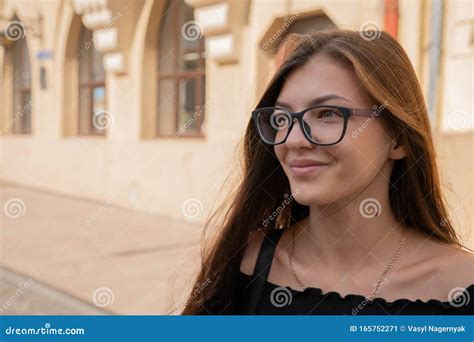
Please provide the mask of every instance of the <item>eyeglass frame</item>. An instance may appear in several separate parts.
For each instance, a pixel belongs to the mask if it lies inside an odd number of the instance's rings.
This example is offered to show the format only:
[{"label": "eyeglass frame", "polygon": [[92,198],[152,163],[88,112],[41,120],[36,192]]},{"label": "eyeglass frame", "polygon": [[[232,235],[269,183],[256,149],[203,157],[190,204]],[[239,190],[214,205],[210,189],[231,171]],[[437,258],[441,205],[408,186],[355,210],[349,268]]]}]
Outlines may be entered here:
[{"label": "eyeglass frame", "polygon": [[[294,119],[298,120],[302,131],[306,139],[311,143],[322,146],[329,146],[334,145],[342,141],[346,133],[348,120],[350,116],[363,116],[368,117],[372,116],[376,110],[368,109],[358,109],[329,105],[318,105],[310,107],[299,112],[293,112],[286,108],[277,106],[275,107],[266,107],[256,108],[251,114],[260,137],[265,143],[273,146],[285,143],[294,125]],[[341,137],[336,142],[327,144],[317,142],[312,140],[311,136],[305,131],[303,123],[303,115],[308,111],[317,108],[333,108],[339,110],[343,115],[344,122]],[[280,143],[272,143],[266,140],[260,130],[258,122],[258,115],[262,110],[277,109],[284,110],[291,118],[291,122],[288,128],[285,138]],[[383,109],[379,114],[373,115],[375,116],[381,115],[384,111]]]}]

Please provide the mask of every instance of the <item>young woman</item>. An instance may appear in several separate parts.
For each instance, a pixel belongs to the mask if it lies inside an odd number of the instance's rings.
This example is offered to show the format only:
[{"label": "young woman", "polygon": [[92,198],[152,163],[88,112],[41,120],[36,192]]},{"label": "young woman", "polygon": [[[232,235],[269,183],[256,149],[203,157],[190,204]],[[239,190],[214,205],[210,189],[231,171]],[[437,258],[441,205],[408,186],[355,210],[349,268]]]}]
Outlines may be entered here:
[{"label": "young woman", "polygon": [[242,180],[224,212],[223,221],[210,249],[205,249],[202,267],[182,314],[394,314],[474,314],[474,256],[461,245],[451,222],[452,215],[444,202],[427,111],[420,86],[406,53],[397,41],[384,32],[375,32],[376,39],[368,39],[364,32],[333,30],[298,36],[293,48],[273,78],[249,121],[244,141],[244,167]]}]

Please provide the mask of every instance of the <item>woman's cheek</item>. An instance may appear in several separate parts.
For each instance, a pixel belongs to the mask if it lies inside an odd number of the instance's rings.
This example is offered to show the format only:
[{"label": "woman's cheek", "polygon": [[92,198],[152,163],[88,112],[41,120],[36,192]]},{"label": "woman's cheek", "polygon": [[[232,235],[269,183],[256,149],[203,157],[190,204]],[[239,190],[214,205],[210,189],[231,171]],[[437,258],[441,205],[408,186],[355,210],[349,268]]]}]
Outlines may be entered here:
[{"label": "woman's cheek", "polygon": [[358,183],[364,181],[364,177],[363,170],[366,162],[364,158],[360,159],[357,151],[350,151],[342,148],[332,154],[333,158],[333,162],[323,175],[322,173],[321,175],[319,184],[322,192],[324,193],[325,201],[331,203],[348,196],[359,187]]}]

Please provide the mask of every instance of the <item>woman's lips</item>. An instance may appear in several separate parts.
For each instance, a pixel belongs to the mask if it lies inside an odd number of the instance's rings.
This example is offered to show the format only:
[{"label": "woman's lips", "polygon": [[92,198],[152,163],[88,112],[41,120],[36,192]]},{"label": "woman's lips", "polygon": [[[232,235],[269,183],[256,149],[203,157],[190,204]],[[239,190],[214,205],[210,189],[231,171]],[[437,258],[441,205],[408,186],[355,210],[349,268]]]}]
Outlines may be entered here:
[{"label": "woman's lips", "polygon": [[290,170],[294,176],[302,177],[307,176],[309,176],[324,169],[329,165],[326,164],[324,165],[317,165],[297,166],[289,166]]}]

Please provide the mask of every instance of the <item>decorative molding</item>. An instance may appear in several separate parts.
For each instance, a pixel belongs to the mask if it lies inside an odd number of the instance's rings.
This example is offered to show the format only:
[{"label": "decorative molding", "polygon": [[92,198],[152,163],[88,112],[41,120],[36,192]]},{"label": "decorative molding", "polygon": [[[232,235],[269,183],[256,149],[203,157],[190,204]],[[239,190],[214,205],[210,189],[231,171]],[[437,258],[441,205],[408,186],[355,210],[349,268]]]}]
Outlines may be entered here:
[{"label": "decorative molding", "polygon": [[112,20],[112,13],[110,10],[106,9],[102,9],[102,10],[84,13],[83,18],[83,22],[86,27],[93,29],[106,25]]},{"label": "decorative molding", "polygon": [[234,40],[233,42],[234,36],[231,34],[227,34],[225,35],[221,35],[207,38],[206,44],[207,44],[206,50],[206,54],[211,57],[215,59],[221,60],[229,57],[233,55],[234,49]]},{"label": "decorative molding", "polygon": [[112,28],[104,29],[102,30],[94,31],[93,35],[94,37],[94,44],[98,51],[103,52],[112,51],[118,48],[118,30],[117,26]]},{"label": "decorative molding", "polygon": [[138,1],[121,2],[106,0],[72,0],[74,11],[81,16],[82,22],[84,26],[93,31],[94,41],[94,47],[103,54],[104,69],[107,71],[122,74],[127,72],[127,55],[130,50],[133,37],[134,28],[144,2]]},{"label": "decorative molding", "polygon": [[125,71],[125,63],[124,58],[125,60],[124,54],[121,52],[118,52],[114,53],[110,53],[105,55],[103,60],[104,64],[104,69],[117,73],[124,73]]},{"label": "decorative molding", "polygon": [[229,3],[221,3],[219,4],[206,7],[196,8],[194,12],[197,23],[198,21],[206,34],[211,36],[214,31],[218,33],[227,30],[229,19]]},{"label": "decorative molding", "polygon": [[206,38],[206,56],[216,61],[220,64],[238,63],[242,44],[241,44],[243,37],[242,26],[246,25],[248,18],[250,0],[227,0],[221,1],[207,0],[185,0],[186,3],[194,8],[195,19],[199,24],[203,31],[203,33]]}]

